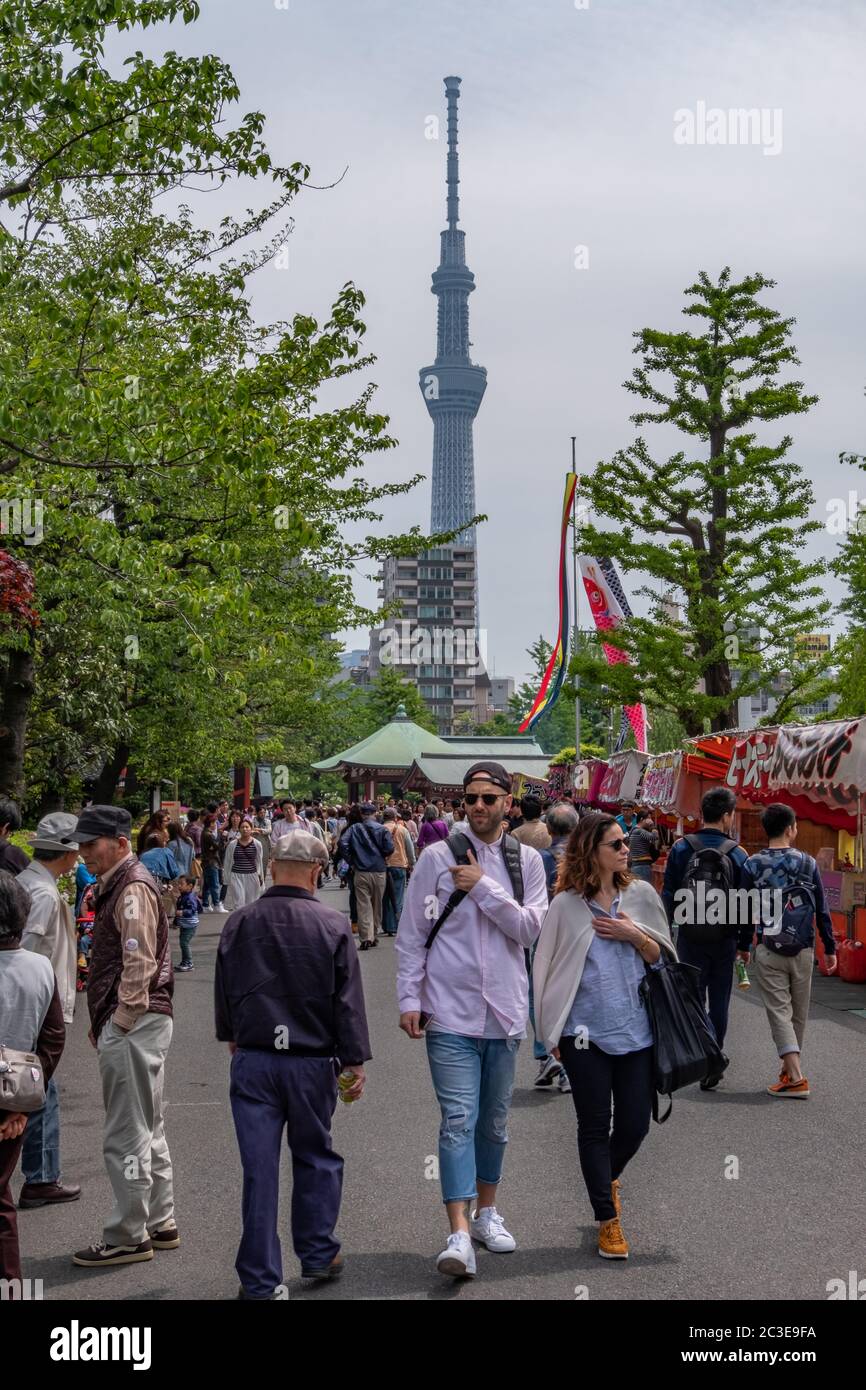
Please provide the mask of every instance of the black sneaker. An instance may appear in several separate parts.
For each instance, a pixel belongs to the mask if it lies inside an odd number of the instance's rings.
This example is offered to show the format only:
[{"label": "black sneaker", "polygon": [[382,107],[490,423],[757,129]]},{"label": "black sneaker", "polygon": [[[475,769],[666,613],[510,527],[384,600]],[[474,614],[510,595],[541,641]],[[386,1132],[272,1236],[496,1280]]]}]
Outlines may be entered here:
[{"label": "black sneaker", "polygon": [[147,1239],[136,1246],[129,1245],[107,1246],[104,1241],[99,1241],[75,1253],[72,1258],[75,1265],[93,1268],[126,1264],[152,1260],[154,1252],[151,1240]]},{"label": "black sneaker", "polygon": [[721,1054],[724,1065],[720,1071],[712,1073],[699,1082],[701,1091],[711,1091],[717,1088],[729,1064],[729,1059],[725,1054]]},{"label": "black sneaker", "polygon": [[562,1071],[561,1063],[551,1056],[540,1059],[538,1073],[533,1084],[534,1088],[543,1089],[551,1089]]},{"label": "black sneaker", "polygon": [[160,1229],[148,1233],[149,1239],[153,1246],[154,1250],[165,1250],[177,1248],[180,1244],[180,1239],[177,1227],[173,1223]]},{"label": "black sneaker", "polygon": [[302,1267],[301,1274],[302,1278],[323,1281],[336,1279],[342,1274],[344,1267],[344,1259],[339,1253],[330,1264],[324,1267]]}]

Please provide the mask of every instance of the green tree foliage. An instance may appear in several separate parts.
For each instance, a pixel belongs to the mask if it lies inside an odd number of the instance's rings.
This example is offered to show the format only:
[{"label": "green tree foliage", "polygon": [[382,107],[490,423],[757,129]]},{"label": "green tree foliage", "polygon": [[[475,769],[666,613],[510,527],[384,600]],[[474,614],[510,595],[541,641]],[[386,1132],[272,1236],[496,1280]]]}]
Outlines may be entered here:
[{"label": "green tree foliage", "polygon": [[[836,644],[832,659],[837,669],[835,686],[840,700],[835,714],[839,717],[866,715],[866,504],[861,500],[856,516],[849,519],[848,530],[834,564],[835,573],[847,585],[847,593],[840,610],[848,622],[848,627]],[[843,461],[866,471],[866,455],[843,455]]]},{"label": "green tree foliage", "polygon": [[[735,283],[726,268],[714,282],[704,273],[686,290],[688,331],[644,329],[634,335],[640,364],[624,385],[648,405],[632,417],[635,425],[657,424],[686,436],[685,447],[659,462],[642,437],[597,466],[586,482],[591,505],[612,528],[584,527],[581,546],[588,553],[612,556],[626,573],[651,577],[639,592],[648,599],[649,617],[635,617],[618,630],[617,641],[633,662],[606,669],[606,679],[622,704],[643,700],[654,709],[673,713],[690,736],[735,723],[735,700],[780,679],[784,693],[776,718],[788,718],[811,693],[826,661],[795,662],[796,638],[826,622],[830,606],[823,596],[824,563],[803,559],[805,539],[822,524],[807,520],[813,497],[810,483],[789,456],[790,436],[762,443],[753,427],[806,412],[816,400],[786,373],[798,360],[790,338],[793,323],[760,300],[775,284],[758,273]],[[581,658],[581,676],[589,683],[601,681],[602,665],[590,652]]]},{"label": "green tree foliage", "polygon": [[421,697],[417,685],[400,677],[391,666],[382,666],[365,693],[364,713],[366,727],[363,733],[370,734],[392,720],[401,704],[404,708],[409,720],[434,733],[437,727],[435,718]]},{"label": "green tree foliage", "polygon": [[[355,566],[426,542],[420,535],[375,538],[378,502],[418,481],[376,487],[363,474],[369,458],[392,446],[385,417],[371,410],[372,385],[341,391],[342,404],[319,405],[321,388],[365,369],[363,296],[352,283],[341,287],[324,322],[299,312],[290,322],[258,323],[250,308],[250,280],[268,271],[292,229],[287,210],[309,172],[300,164],[276,169],[261,141],[262,117],[254,112],[231,127],[226,114],[239,95],[229,69],[217,58],[148,60],[135,53],[115,79],[101,60],[106,34],[173,18],[194,20],[198,5],[164,0],[5,4],[0,0],[0,92],[0,503],[40,502],[45,533],[36,545],[6,525],[7,584],[0,610],[0,790],[21,793],[26,730],[30,731],[26,770],[31,801],[54,802],[95,776],[94,795],[109,800],[122,766],[132,765],[142,781],[168,775],[192,779],[242,761],[310,762],[334,721],[322,689],[339,667],[332,632],[372,621],[351,597]],[[240,175],[271,179],[277,189],[269,205],[211,229],[199,226],[178,192],[190,172],[212,185]],[[346,541],[347,525],[369,538]]]}]

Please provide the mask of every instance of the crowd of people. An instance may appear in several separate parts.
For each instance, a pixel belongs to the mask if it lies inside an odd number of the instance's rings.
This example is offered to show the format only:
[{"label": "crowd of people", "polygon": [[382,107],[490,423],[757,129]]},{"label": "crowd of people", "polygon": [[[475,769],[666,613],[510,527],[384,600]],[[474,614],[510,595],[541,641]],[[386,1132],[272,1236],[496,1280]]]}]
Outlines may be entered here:
[{"label": "crowd of people", "polygon": [[[578,1158],[604,1259],[627,1259],[621,1178],[648,1134],[655,1093],[653,1031],[642,988],[646,974],[678,960],[692,966],[721,1063],[699,1083],[709,1093],[721,1085],[735,964],[752,958],[782,1070],[767,1091],[777,1098],[808,1098],[802,1058],[817,926],[832,974],[836,949],[817,865],[796,848],[796,815],[779,803],[763,812],[767,848],[749,856],[732,836],[736,802],[724,787],[706,793],[701,828],[670,845],[661,893],[652,884],[652,866],[662,851],[651,814],[629,804],[615,815],[511,794],[511,777],[500,764],[485,759],[467,770],[461,798],[415,805],[389,798],[341,808],[289,799],[241,812],[224,801],[189,811],[183,824],[158,811],[134,834],[127,810],[90,805],[77,816],[57,811],[39,821],[30,858],[8,840],[21,821],[14,803],[0,801],[0,1041],[9,1089],[0,1112],[0,1278],[20,1279],[17,1216],[10,1183],[21,1160],[20,1209],[75,1201],[81,1189],[61,1177],[61,1108],[54,1077],[76,1001],[75,922],[59,881],[76,870],[76,894],[92,893],[94,905],[87,1003],[105,1110],[103,1156],[115,1201],[100,1238],[71,1257],[85,1269],[135,1263],[180,1245],[163,1105],[165,1065],[173,1030],[174,972],[193,969],[191,945],[202,910],[226,913],[215,966],[215,1030],[231,1051],[230,1097],[244,1175],[238,1297],[255,1300],[285,1297],[277,1224],[281,1136],[287,1130],[293,1165],[292,1237],[304,1278],[333,1279],[344,1267],[336,1235],[344,1166],[330,1139],[338,1093],[349,1103],[363,1095],[371,1052],[359,957],[388,935],[396,939],[399,1026],[410,1040],[423,1040],[440,1115],[439,1172],[449,1234],[436,1266],[447,1277],[470,1278],[476,1274],[475,1244],[501,1254],[517,1248],[497,1205],[519,1044],[532,1031],[538,1087],[570,1093],[576,1116]],[[724,903],[751,886],[758,905],[745,922],[735,911],[682,915],[683,902],[719,890]],[[328,878],[349,887],[349,917],[317,896]],[[180,960],[172,966],[171,926],[179,928]]]}]

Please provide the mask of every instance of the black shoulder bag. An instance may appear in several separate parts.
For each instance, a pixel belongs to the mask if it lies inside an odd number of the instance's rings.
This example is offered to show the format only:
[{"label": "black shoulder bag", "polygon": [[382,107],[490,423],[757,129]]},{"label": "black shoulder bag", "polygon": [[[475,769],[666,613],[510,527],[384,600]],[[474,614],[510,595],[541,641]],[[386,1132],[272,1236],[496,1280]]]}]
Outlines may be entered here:
[{"label": "black shoulder bag", "polygon": [[672,1098],[666,1113],[660,1119],[658,1109],[658,1095],[665,1095],[670,1099],[674,1091],[724,1071],[729,1063],[717,1043],[701,997],[699,968],[666,959],[663,953],[660,965],[654,969],[647,967],[639,989],[650,1019],[653,1033],[653,1119],[662,1124],[668,1119],[672,1109]]}]

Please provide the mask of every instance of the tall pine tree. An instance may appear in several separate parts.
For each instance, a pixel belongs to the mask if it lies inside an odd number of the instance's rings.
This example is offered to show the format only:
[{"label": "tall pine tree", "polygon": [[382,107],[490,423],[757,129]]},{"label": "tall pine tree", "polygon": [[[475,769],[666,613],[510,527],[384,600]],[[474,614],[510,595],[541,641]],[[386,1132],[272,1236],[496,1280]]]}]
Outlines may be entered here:
[{"label": "tall pine tree", "polygon": [[823,596],[824,563],[803,558],[806,538],[822,524],[807,520],[814,496],[808,479],[790,458],[791,436],[763,442],[753,427],[807,412],[817,399],[786,374],[799,361],[790,337],[794,319],[783,317],[759,298],[776,283],[757,273],[735,283],[726,267],[715,282],[702,272],[686,292],[687,330],[671,332],[646,328],[635,334],[639,365],[624,386],[648,405],[632,416],[633,423],[672,427],[686,437],[682,448],[659,462],[642,437],[597,466],[586,482],[591,505],[612,527],[585,526],[581,544],[586,553],[613,557],[626,573],[650,577],[640,592],[648,601],[649,616],[632,618],[618,633],[617,641],[634,663],[602,668],[589,652],[578,660],[584,682],[599,683],[603,677],[624,704],[640,699],[676,716],[690,736],[736,725],[736,699],[770,687],[781,697],[774,718],[789,718],[810,695],[826,659],[804,660],[796,638],[826,622],[830,606]]}]

